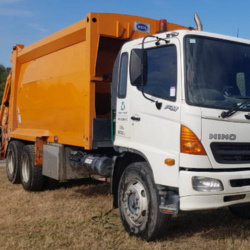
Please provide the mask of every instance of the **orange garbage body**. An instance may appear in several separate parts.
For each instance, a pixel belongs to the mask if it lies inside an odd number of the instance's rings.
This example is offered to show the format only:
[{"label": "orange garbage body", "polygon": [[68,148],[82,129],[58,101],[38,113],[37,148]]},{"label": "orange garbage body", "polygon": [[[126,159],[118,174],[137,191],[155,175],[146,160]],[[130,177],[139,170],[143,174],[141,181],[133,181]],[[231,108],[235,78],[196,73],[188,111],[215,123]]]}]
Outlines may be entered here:
[{"label": "orange garbage body", "polygon": [[[12,71],[7,81],[0,115],[2,130],[2,147],[1,152],[4,156],[7,147],[8,141],[15,138],[22,140],[37,142],[37,138],[43,138],[44,143],[56,142],[61,144],[79,146],[87,149],[92,149],[93,131],[93,118],[110,118],[110,88],[113,65],[116,57],[121,47],[126,41],[157,33],[159,29],[159,21],[146,18],[119,14],[89,13],[85,19],[35,43],[27,47],[18,44],[13,50],[11,58],[12,64]],[[150,24],[150,33],[134,31],[134,22]],[[187,27],[167,23],[167,30],[182,29]]]}]

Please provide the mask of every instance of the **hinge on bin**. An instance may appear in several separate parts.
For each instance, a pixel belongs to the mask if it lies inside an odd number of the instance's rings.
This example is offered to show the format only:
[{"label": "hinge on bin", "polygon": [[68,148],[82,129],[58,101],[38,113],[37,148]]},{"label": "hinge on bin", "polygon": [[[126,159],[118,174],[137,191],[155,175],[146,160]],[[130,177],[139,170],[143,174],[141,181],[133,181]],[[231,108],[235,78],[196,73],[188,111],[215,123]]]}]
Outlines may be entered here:
[{"label": "hinge on bin", "polygon": [[100,77],[94,76],[92,76],[90,81],[93,82],[111,82],[112,80],[112,76],[108,74],[104,74]]},{"label": "hinge on bin", "polygon": [[92,76],[90,80],[92,82],[102,82],[102,77],[100,77]]}]

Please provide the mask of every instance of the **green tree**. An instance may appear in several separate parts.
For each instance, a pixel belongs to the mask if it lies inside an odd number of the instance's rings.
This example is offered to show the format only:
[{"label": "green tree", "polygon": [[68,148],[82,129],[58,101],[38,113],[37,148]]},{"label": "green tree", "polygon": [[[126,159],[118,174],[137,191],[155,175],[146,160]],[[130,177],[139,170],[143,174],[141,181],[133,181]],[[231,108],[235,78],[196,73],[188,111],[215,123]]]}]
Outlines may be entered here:
[{"label": "green tree", "polygon": [[4,66],[0,64],[0,74],[4,73],[6,69],[5,68]]},{"label": "green tree", "polygon": [[0,64],[0,100],[2,100],[2,98],[5,86],[6,80],[11,69],[12,68],[5,68],[4,65]]}]

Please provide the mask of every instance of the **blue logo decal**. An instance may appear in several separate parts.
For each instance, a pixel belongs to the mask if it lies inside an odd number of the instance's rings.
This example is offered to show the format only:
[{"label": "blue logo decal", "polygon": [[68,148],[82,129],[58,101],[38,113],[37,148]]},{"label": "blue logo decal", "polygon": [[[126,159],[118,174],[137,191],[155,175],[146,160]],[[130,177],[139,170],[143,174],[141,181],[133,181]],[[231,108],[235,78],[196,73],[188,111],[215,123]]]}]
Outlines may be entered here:
[{"label": "blue logo decal", "polygon": [[148,31],[148,26],[142,23],[137,23],[137,25],[136,26],[139,31],[146,32]]}]

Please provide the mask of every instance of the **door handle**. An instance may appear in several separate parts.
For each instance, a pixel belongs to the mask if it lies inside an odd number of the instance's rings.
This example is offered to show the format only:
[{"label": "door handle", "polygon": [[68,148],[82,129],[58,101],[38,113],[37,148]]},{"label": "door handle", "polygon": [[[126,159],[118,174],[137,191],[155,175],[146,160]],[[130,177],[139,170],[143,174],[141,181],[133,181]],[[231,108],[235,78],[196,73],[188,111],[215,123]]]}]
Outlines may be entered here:
[{"label": "door handle", "polygon": [[133,116],[132,115],[131,120],[136,121],[140,121],[141,119],[141,118],[137,116]]}]

